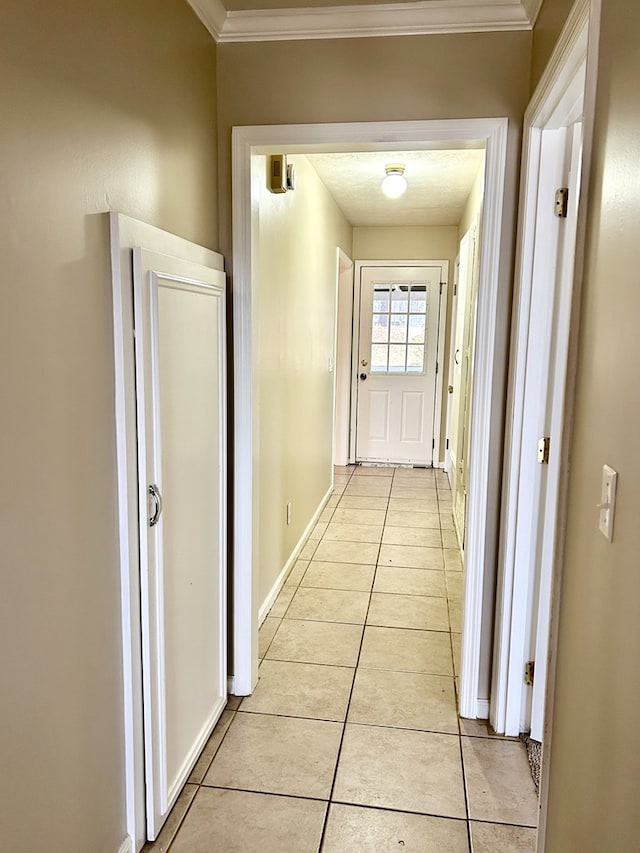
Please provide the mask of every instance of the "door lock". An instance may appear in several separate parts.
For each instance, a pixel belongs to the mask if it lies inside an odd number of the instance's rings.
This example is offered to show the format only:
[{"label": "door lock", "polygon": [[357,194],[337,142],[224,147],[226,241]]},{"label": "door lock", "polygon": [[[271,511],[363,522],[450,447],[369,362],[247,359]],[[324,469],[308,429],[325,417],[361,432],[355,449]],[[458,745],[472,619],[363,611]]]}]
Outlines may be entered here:
[{"label": "door lock", "polygon": [[361,365],[362,367],[366,367],[368,365],[368,361],[366,359],[362,359],[361,361]]}]

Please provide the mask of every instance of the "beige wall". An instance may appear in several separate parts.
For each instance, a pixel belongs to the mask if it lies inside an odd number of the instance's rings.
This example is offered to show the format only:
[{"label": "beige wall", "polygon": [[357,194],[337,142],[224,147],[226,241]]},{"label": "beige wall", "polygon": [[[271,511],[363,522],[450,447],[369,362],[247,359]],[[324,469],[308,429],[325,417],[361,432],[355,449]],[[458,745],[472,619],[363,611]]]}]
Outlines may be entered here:
[{"label": "beige wall", "polygon": [[0,185],[0,255],[2,266],[2,306],[0,310],[1,420],[2,541],[0,754],[2,758],[0,817],[2,850],[18,853],[115,853],[125,836],[119,592],[116,515],[114,396],[110,270],[105,211],[111,207],[216,248],[216,47],[182,0],[58,0],[54,3],[6,0],[0,30]]},{"label": "beige wall", "polygon": [[[257,454],[259,461],[259,604],[265,601],[332,482],[333,407],[333,373],[329,373],[329,357],[334,354],[337,247],[351,256],[352,228],[304,156],[288,157],[296,167],[296,191],[275,195],[266,190],[266,157],[254,156],[252,166],[260,177],[252,183],[259,193],[258,227],[254,231],[254,318],[255,328],[254,371],[259,423]],[[292,524],[286,525],[286,503],[292,503]]]},{"label": "beige wall", "polygon": [[[640,76],[640,6],[634,3],[611,0],[603,4],[595,127],[593,169],[589,186],[587,242],[568,502],[568,528],[563,570],[553,736],[550,758],[550,803],[546,853],[637,853],[640,836],[640,745],[637,734],[640,699],[640,620],[637,615],[640,598],[640,444],[640,398],[638,393],[640,292],[637,282],[640,263],[640,182],[638,168],[638,137],[639,121],[637,83]],[[607,542],[597,530],[602,464],[607,463],[620,472],[613,543]]]}]

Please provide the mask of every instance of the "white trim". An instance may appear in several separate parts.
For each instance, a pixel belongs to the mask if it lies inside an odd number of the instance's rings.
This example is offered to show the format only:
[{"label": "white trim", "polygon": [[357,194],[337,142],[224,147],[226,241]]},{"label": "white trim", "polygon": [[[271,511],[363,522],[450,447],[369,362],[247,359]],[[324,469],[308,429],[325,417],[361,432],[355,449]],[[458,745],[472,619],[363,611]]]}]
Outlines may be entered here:
[{"label": "white trim", "polygon": [[333,441],[333,465],[346,466],[349,461],[350,427],[351,417],[351,363],[353,312],[354,261],[338,246],[336,252],[336,301],[334,343]]},{"label": "white trim", "polygon": [[[542,128],[557,121],[559,103],[567,105],[566,92],[573,92],[573,84],[586,57],[589,20],[589,0],[579,0],[572,9],[553,54],[525,114],[518,243],[516,257],[516,294],[514,302],[514,325],[510,363],[514,366],[510,380],[503,491],[503,513],[496,607],[491,723],[495,731],[518,736],[522,725],[523,663],[525,659],[524,632],[531,604],[527,566],[521,566],[517,558],[518,546],[519,514],[526,518],[532,510],[519,506],[521,495],[522,436],[525,429],[525,387],[532,290],[538,191],[541,163]],[[530,554],[530,542],[523,549]],[[583,187],[587,178],[583,173]]]},{"label": "white trim", "polygon": [[284,8],[226,11],[220,0],[189,0],[190,5],[215,39],[220,43],[307,39],[341,38],[531,30],[534,25],[542,0],[420,0],[397,3]]},{"label": "white trim", "polygon": [[132,839],[128,834],[119,847],[117,853],[135,853],[135,847]]},{"label": "white trim", "polygon": [[[443,384],[444,342],[446,331],[449,261],[436,259],[405,260],[384,259],[380,260],[355,260],[353,298],[352,353],[351,390],[351,413],[349,429],[350,462],[354,463],[356,459],[357,429],[357,404],[360,314],[360,307],[362,283],[362,268],[367,267],[440,267],[440,283],[442,287],[438,297],[439,312],[438,319],[436,363],[440,368],[435,377],[433,439],[434,444],[431,456],[431,467],[438,467],[435,461],[440,451],[441,427],[443,396]],[[372,461],[368,464],[378,464]]]},{"label": "white trim", "polygon": [[263,602],[258,613],[258,619],[259,625],[262,625],[286,581],[309,537],[333,493],[333,485],[326,493],[311,520],[308,524],[270,591]]},{"label": "white trim", "polygon": [[252,283],[251,250],[252,201],[251,192],[251,151],[262,146],[286,145],[288,150],[312,145],[327,150],[401,150],[440,143],[485,140],[486,156],[483,236],[480,247],[480,273],[477,345],[472,395],[476,403],[471,434],[473,477],[470,484],[464,632],[461,707],[465,716],[476,717],[482,640],[483,605],[486,575],[493,584],[494,557],[491,529],[487,530],[487,511],[497,516],[499,483],[493,474],[500,466],[503,405],[500,369],[494,377],[496,337],[505,335],[508,321],[506,313],[507,295],[510,289],[508,256],[509,228],[502,240],[502,219],[508,123],[506,117],[432,121],[256,126],[232,128],[233,211],[233,282],[235,361],[235,466],[234,657],[234,693],[250,693],[256,683],[258,658],[257,543],[254,531],[259,513],[253,485],[259,475],[258,459],[254,457],[254,422],[252,376]]},{"label": "white trim", "polygon": [[121,636],[122,640],[125,828],[135,847],[141,847],[146,839],[144,761],[143,750],[142,693],[138,511],[137,492],[137,421],[136,415],[132,248],[141,245],[158,252],[166,252],[221,271],[225,267],[221,255],[152,226],[112,211],[109,215],[114,344],[114,407],[115,411],[121,613]]},{"label": "white trim", "polygon": [[487,720],[489,719],[490,705],[490,700],[488,699],[477,700],[476,716],[478,719]]},{"label": "white trim", "polygon": [[[583,116],[583,142],[581,196],[578,214],[574,271],[574,288],[567,365],[567,389],[564,408],[565,435],[561,449],[561,468],[558,495],[557,533],[554,558],[554,571],[551,601],[550,630],[545,711],[545,727],[543,739],[545,746],[545,757],[552,753],[553,731],[552,723],[554,712],[562,573],[565,544],[568,495],[570,444],[573,428],[582,292],[582,284],[585,259],[586,228],[587,212],[589,208],[589,190],[599,52],[601,0],[577,0],[575,11],[584,6],[588,16],[588,36]],[[537,843],[537,853],[545,853],[550,786],[549,760],[542,761],[539,801],[539,813]]]},{"label": "white trim", "polygon": [[491,543],[491,516],[497,513],[499,483],[492,483],[492,476],[500,462],[493,455],[500,453],[503,391],[496,365],[496,338],[502,322],[506,323],[508,319],[500,316],[501,289],[499,271],[505,272],[501,263],[501,237],[507,138],[507,121],[503,121],[487,139],[482,234],[479,251],[479,273],[472,383],[473,412],[471,418],[467,523],[465,542],[465,585],[460,687],[460,715],[472,718],[477,712],[477,703],[479,696],[480,663],[482,652],[482,629],[485,616],[485,584],[488,572],[494,572],[494,556],[488,549],[493,547]]}]

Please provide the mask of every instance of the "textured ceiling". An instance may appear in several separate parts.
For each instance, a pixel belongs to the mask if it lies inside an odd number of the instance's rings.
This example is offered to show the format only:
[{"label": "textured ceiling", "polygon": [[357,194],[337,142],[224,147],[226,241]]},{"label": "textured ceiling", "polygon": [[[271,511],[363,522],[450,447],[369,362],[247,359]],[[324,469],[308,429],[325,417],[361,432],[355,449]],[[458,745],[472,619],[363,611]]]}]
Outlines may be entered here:
[{"label": "textured ceiling", "polygon": [[[350,223],[355,226],[458,225],[474,181],[484,160],[484,150],[454,150],[427,151],[306,154],[308,159]],[[400,199],[387,199],[380,188],[387,163],[404,163],[408,189]]]}]

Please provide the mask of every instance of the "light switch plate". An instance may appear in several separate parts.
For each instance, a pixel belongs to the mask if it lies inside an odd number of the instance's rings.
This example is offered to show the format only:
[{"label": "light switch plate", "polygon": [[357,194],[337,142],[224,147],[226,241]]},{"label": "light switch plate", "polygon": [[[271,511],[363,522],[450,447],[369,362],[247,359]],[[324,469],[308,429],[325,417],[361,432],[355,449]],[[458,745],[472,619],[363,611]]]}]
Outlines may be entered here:
[{"label": "light switch plate", "polygon": [[601,493],[599,524],[599,528],[602,534],[610,541],[612,540],[614,519],[615,503],[617,480],[617,472],[609,466],[605,464],[603,467]]}]

